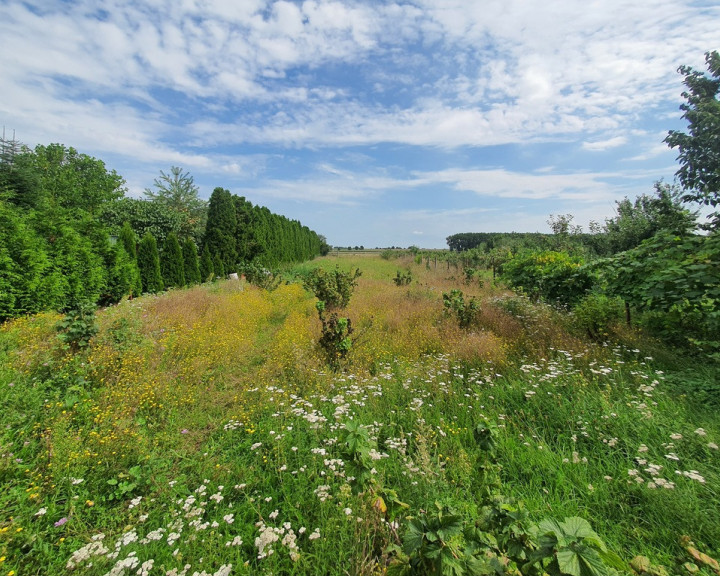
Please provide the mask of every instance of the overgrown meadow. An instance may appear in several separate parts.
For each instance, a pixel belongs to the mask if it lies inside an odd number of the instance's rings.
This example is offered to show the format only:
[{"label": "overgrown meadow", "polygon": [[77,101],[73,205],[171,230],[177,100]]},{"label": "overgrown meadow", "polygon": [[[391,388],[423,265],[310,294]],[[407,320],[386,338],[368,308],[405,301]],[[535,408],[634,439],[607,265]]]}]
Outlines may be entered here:
[{"label": "overgrown meadow", "polygon": [[[672,355],[647,337],[618,326],[604,341],[590,341],[567,314],[531,302],[441,263],[364,256],[321,259],[287,271],[290,281],[269,292],[242,281],[224,281],[123,302],[97,313],[98,333],[77,352],[58,339],[59,315],[48,313],[11,321],[0,327],[1,460],[0,575],[81,573],[91,575],[355,574],[412,573],[474,574],[565,573],[583,576],[619,572],[712,574],[720,571],[712,559],[720,556],[720,394],[715,367]],[[354,325],[353,344],[339,370],[330,370],[317,348],[321,328],[314,297],[299,280],[315,266],[363,271],[346,312]],[[443,294],[455,289],[476,298],[478,312],[466,328],[443,303]],[[590,535],[577,519],[586,519],[598,537]],[[605,549],[597,565],[589,549]],[[548,533],[575,533],[549,542]],[[556,546],[538,561],[541,546]],[[408,282],[392,281],[409,270]]]}]

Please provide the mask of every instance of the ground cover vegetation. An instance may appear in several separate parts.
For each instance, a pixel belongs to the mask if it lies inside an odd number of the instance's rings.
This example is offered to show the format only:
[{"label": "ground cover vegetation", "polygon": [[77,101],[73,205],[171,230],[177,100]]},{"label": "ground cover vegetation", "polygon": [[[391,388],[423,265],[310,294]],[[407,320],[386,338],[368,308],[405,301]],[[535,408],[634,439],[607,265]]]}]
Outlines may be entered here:
[{"label": "ground cover vegetation", "polygon": [[[137,298],[73,320],[50,311],[6,322],[0,331],[1,461],[0,573],[87,574],[538,574],[688,573],[712,574],[719,541],[718,390],[711,387],[713,364],[676,358],[660,344],[620,322],[601,340],[590,339],[566,311],[507,292],[483,269],[468,276],[406,256],[329,257],[287,269],[282,282],[268,290],[243,281],[223,281]],[[320,344],[323,332],[316,306],[320,295],[353,325],[352,345],[336,367]],[[411,283],[395,283],[398,270],[413,277]],[[456,311],[475,303],[468,322]]]},{"label": "ground cover vegetation", "polygon": [[[200,199],[191,175],[175,167],[154,181],[155,190],[147,189],[145,199],[126,197],[123,178],[100,161],[57,143],[29,150],[14,139],[0,139],[0,320],[47,310],[69,310],[88,303],[104,305],[119,302],[121,298],[199,283],[235,272],[249,263],[263,268],[310,259],[327,248],[323,238],[299,222],[271,212],[221,188],[215,189],[208,203]],[[197,254],[206,255],[201,267]]]}]

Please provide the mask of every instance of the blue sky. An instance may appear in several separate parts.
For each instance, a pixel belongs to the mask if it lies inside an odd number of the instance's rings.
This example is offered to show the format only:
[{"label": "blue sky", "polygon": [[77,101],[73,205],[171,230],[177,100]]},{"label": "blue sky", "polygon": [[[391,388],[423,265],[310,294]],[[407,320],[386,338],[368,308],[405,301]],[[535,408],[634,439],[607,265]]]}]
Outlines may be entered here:
[{"label": "blue sky", "polygon": [[682,129],[680,63],[704,70],[704,52],[719,48],[720,6],[715,2],[668,0],[416,0],[410,1],[286,0],[0,1],[1,76],[0,123],[29,146],[59,142],[101,159],[126,178],[129,194],[139,197],[161,171],[176,165],[191,173],[206,199],[216,185],[306,224],[337,245],[444,247],[448,234],[472,231],[548,231],[549,215],[571,213],[579,225],[612,217],[616,200],[652,192],[656,180],[673,181],[676,155],[661,142],[669,129]]}]

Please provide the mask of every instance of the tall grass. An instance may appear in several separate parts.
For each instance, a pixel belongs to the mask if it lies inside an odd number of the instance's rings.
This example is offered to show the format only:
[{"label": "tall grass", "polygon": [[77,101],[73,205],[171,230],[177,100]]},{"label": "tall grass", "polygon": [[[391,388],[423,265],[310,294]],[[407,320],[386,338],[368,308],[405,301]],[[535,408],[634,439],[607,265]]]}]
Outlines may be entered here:
[{"label": "tall grass", "polygon": [[[125,302],[97,314],[100,330],[87,352],[69,356],[55,336],[56,314],[8,322],[0,331],[0,398],[3,406],[0,442],[0,574],[293,574],[381,574],[392,560],[388,545],[400,543],[407,515],[418,516],[438,502],[472,520],[495,491],[524,500],[534,519],[577,515],[588,519],[604,540],[627,561],[639,553],[676,570],[689,559],[678,540],[688,534],[699,549],[712,556],[719,553],[720,428],[711,385],[705,386],[701,405],[679,383],[674,368],[650,359],[637,335],[623,345],[586,342],[574,332],[564,314],[515,298],[487,282],[466,284],[457,270],[367,256],[323,259],[316,264],[364,270],[348,310],[359,335],[344,371],[333,373],[323,365],[315,347],[320,330],[312,296],[294,283],[268,293],[241,282],[224,282]],[[360,486],[342,444],[347,422],[364,425],[373,448],[370,478]],[[442,308],[442,293],[455,287],[482,301],[477,323],[465,331]],[[487,457],[474,434],[479,424],[497,426],[497,470],[488,474]],[[408,507],[378,508],[376,496],[391,491]],[[415,281],[399,288],[391,281],[397,270],[410,268]],[[682,375],[702,380],[714,374],[708,367]]]}]

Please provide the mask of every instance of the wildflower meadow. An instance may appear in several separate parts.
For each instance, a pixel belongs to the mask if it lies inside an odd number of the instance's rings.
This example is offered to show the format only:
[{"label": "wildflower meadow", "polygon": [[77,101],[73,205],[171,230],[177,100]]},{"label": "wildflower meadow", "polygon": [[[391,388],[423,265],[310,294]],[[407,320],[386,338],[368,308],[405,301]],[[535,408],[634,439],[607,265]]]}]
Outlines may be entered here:
[{"label": "wildflower meadow", "polygon": [[[59,314],[44,313],[8,321],[0,329],[0,503],[0,574],[187,576],[245,574],[569,574],[576,576],[635,573],[658,576],[720,573],[720,394],[716,365],[678,355],[644,335],[618,324],[604,339],[592,339],[576,327],[570,314],[511,293],[482,274],[468,282],[457,268],[419,263],[411,255],[383,259],[375,254],[324,258],[285,270],[282,284],[269,291],[242,280],[227,280],[124,301],[96,312],[97,332],[81,350],[72,350],[58,336]],[[355,328],[338,365],[330,367],[318,345],[322,334],[314,295],[303,287],[302,278],[315,268],[362,271],[345,312]],[[442,297],[457,289],[467,303],[461,322]]]}]

